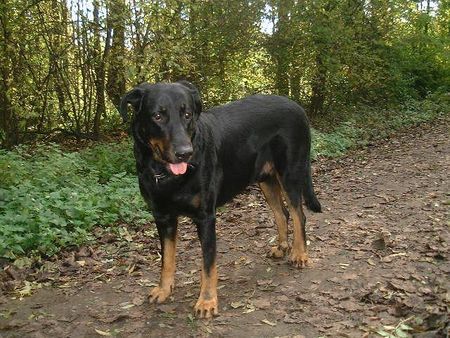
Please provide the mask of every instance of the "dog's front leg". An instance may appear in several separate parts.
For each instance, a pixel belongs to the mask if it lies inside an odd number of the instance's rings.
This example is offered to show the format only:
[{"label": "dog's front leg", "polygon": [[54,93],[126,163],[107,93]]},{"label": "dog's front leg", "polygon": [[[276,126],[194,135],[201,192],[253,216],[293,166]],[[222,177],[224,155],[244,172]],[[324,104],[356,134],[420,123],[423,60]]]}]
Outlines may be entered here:
[{"label": "dog's front leg", "polygon": [[208,318],[218,314],[217,282],[216,251],[215,215],[209,215],[198,219],[194,220],[197,226],[197,230],[201,245],[203,257],[203,263],[201,275],[201,288],[199,297],[194,308],[196,315],[202,318]]},{"label": "dog's front leg", "polygon": [[162,264],[160,281],[159,285],[153,288],[150,294],[150,302],[155,302],[160,303],[166,300],[173,290],[174,287],[175,261],[177,233],[177,218],[172,216],[156,217],[155,218],[156,223],[161,245]]}]

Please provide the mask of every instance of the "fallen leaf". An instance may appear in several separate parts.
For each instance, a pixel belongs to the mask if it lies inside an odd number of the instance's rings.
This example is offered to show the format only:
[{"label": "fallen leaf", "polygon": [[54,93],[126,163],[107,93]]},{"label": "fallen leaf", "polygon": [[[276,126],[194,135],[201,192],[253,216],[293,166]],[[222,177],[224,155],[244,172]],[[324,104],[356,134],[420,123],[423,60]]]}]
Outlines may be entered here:
[{"label": "fallen leaf", "polygon": [[133,273],[134,272],[136,268],[136,264],[132,264],[128,266],[127,271],[129,275]]},{"label": "fallen leaf", "polygon": [[269,300],[265,299],[257,299],[253,301],[253,304],[256,308],[261,309],[266,309],[270,308],[271,304]]},{"label": "fallen leaf", "polygon": [[255,306],[251,304],[247,304],[246,307],[246,308],[243,312],[243,314],[254,312],[256,310]]},{"label": "fallen leaf", "polygon": [[203,328],[207,333],[212,334],[213,333],[212,329],[207,326],[204,326]]},{"label": "fallen leaf", "polygon": [[230,304],[232,308],[237,309],[235,308],[244,307],[245,304],[243,302],[239,301],[235,302],[233,302]]},{"label": "fallen leaf", "polygon": [[372,266],[375,266],[376,265],[373,260],[369,258],[367,261],[368,264]]},{"label": "fallen leaf", "polygon": [[272,326],[276,326],[276,323],[270,321],[266,319],[264,319],[260,321],[268,325]]},{"label": "fallen leaf", "polygon": [[111,336],[111,333],[109,332],[103,331],[96,329],[95,330],[99,335],[104,336]]},{"label": "fallen leaf", "polygon": [[257,280],[257,285],[259,286],[268,285],[272,284],[273,280],[271,279],[267,280]]},{"label": "fallen leaf", "polygon": [[135,304],[129,303],[122,303],[121,306],[122,309],[127,309],[131,308],[135,306]]},{"label": "fallen leaf", "polygon": [[383,262],[389,263],[393,261],[393,258],[398,257],[407,256],[407,253],[403,252],[399,252],[401,253],[397,253],[386,256],[381,259],[382,263]]},{"label": "fallen leaf", "polygon": [[132,242],[133,240],[133,238],[126,227],[122,227],[118,229],[121,237],[123,238],[128,242]]},{"label": "fallen leaf", "polygon": [[25,280],[24,283],[25,284],[22,289],[21,288],[18,292],[21,298],[28,296],[31,296],[34,290],[42,288],[42,284],[41,283],[31,282]]}]

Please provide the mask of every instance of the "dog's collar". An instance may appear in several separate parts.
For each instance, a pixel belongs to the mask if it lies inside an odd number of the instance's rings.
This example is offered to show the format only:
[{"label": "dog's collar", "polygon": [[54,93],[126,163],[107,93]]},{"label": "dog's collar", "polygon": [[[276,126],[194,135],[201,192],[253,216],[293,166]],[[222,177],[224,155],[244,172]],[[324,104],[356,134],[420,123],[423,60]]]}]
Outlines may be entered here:
[{"label": "dog's collar", "polygon": [[155,180],[155,182],[158,186],[158,183],[168,177],[169,176],[164,173],[162,173],[156,174],[158,173],[153,173],[153,176]]},{"label": "dog's collar", "polygon": [[151,173],[153,177],[156,184],[157,185],[162,181],[169,177],[169,175],[167,172],[166,173],[164,168],[149,168],[151,169]]}]

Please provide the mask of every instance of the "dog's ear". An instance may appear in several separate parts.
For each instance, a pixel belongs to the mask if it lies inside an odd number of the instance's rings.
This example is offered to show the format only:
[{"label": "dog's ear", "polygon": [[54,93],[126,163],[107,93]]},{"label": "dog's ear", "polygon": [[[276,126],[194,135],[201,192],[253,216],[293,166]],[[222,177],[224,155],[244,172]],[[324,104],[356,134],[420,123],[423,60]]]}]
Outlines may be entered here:
[{"label": "dog's ear", "polygon": [[128,104],[132,105],[134,110],[137,114],[141,109],[142,103],[142,99],[144,95],[144,91],[143,88],[137,87],[136,87],[124,95],[121,100],[120,107],[120,113],[124,122],[128,122],[128,113],[127,108]]},{"label": "dog's ear", "polygon": [[177,82],[186,87],[190,90],[195,106],[195,113],[200,114],[202,110],[202,104],[199,91],[198,90],[193,84],[185,80],[182,80]]}]

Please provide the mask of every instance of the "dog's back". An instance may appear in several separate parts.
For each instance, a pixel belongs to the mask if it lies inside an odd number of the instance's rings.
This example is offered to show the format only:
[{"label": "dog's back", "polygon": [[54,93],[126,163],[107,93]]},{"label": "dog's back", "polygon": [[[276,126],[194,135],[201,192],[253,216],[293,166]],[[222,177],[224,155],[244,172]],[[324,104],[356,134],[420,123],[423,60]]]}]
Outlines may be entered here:
[{"label": "dog's back", "polygon": [[269,129],[273,130],[281,127],[291,129],[293,122],[297,128],[307,127],[308,124],[305,112],[300,106],[293,101],[285,97],[273,95],[255,95],[223,105],[212,108],[204,113],[201,118],[209,123],[220,124],[220,129],[224,129],[225,133],[223,133],[224,139],[234,132],[237,137],[241,136],[243,132],[248,132],[243,135],[246,139],[249,132],[260,134],[261,129]]},{"label": "dog's back", "polygon": [[210,109],[201,116],[201,125],[209,129],[213,137],[219,164],[218,169],[222,170],[223,180],[218,199],[218,204],[223,204],[248,185],[263,179],[266,171],[270,166],[274,165],[279,173],[283,173],[286,169],[286,164],[291,154],[309,161],[310,139],[309,125],[304,110],[294,102],[284,97],[271,95],[255,95],[228,104]]}]

